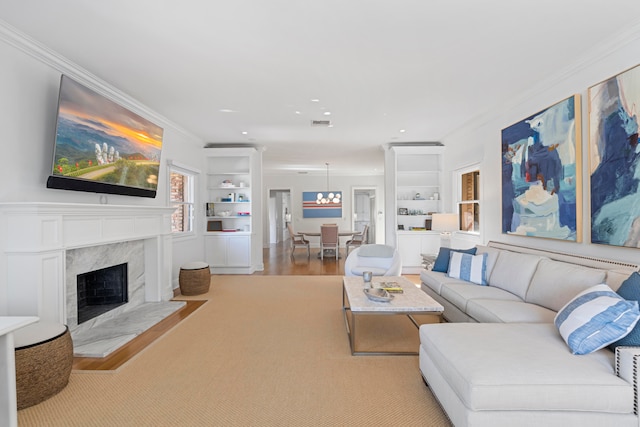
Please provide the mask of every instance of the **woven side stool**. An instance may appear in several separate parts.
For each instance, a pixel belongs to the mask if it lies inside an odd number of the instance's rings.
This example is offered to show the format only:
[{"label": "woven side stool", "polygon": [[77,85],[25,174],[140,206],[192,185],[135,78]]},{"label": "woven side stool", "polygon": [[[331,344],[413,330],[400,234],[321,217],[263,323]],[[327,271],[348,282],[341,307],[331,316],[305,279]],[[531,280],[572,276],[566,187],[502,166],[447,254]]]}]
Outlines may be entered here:
[{"label": "woven side stool", "polygon": [[211,275],[209,265],[204,262],[190,262],[181,267],[179,275],[179,283],[181,294],[186,296],[197,295],[208,292],[210,287]]},{"label": "woven side stool", "polygon": [[15,351],[16,379],[17,409],[23,409],[37,404],[55,395],[67,386],[72,368],[73,360],[73,345],[68,326],[52,322],[39,322],[20,329],[14,333]]}]

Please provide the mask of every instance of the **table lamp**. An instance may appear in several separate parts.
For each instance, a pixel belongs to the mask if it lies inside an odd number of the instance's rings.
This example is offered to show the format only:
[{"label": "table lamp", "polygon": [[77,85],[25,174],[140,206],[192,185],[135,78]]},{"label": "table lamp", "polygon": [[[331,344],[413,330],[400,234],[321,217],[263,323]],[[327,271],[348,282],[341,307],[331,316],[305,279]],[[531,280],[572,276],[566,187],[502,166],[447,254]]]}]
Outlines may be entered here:
[{"label": "table lamp", "polygon": [[432,230],[436,231],[440,231],[441,243],[441,247],[450,247],[451,241],[451,232],[459,230],[459,223],[458,214],[454,213],[433,213],[432,216]]}]

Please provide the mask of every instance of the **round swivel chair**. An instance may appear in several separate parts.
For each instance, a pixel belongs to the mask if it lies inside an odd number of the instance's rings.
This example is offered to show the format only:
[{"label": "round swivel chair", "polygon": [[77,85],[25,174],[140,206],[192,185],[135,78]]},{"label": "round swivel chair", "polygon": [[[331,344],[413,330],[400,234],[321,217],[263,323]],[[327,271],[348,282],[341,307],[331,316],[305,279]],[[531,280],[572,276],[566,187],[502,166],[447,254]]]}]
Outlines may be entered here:
[{"label": "round swivel chair", "polygon": [[378,244],[369,244],[358,247],[349,254],[345,262],[345,276],[361,276],[364,271],[371,271],[374,276],[399,276],[401,273],[402,265],[399,252],[391,246]]}]

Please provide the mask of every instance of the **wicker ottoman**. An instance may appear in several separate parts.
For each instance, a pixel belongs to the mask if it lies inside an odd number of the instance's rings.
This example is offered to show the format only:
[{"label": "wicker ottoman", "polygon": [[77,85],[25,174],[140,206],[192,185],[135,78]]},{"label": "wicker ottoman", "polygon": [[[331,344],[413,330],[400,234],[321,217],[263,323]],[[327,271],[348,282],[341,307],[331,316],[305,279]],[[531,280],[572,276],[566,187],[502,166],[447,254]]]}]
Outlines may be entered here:
[{"label": "wicker ottoman", "polygon": [[179,283],[181,294],[186,296],[197,295],[208,292],[210,287],[211,275],[209,265],[204,262],[190,262],[181,267],[179,275]]},{"label": "wicker ottoman", "polygon": [[20,329],[14,333],[15,351],[16,379],[17,409],[23,409],[35,405],[53,396],[62,390],[68,384],[73,362],[73,346],[71,336],[67,326],[62,324],[49,322],[39,322]]}]

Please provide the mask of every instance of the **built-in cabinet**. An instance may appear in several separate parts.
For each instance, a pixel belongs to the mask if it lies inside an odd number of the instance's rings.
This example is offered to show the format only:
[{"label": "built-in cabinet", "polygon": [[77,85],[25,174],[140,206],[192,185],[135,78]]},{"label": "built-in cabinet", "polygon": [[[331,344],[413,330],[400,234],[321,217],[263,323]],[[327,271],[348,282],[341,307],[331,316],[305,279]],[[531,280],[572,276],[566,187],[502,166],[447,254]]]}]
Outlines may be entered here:
[{"label": "built-in cabinet", "polygon": [[399,231],[397,237],[397,244],[401,257],[403,265],[403,274],[418,274],[423,267],[423,255],[437,255],[440,245],[440,234],[434,231],[416,232],[403,232]]},{"label": "built-in cabinet", "polygon": [[440,234],[431,230],[431,214],[444,211],[442,188],[442,170],[444,147],[440,145],[415,145],[393,146],[386,148],[385,157],[387,229],[386,241],[397,247],[401,255],[404,274],[414,274],[419,272],[422,267],[422,254],[437,253],[440,245]]},{"label": "built-in cabinet", "polygon": [[250,266],[251,260],[251,237],[247,235],[238,235],[234,233],[235,235],[212,233],[206,236],[205,243],[208,262],[211,267],[217,268],[236,267],[246,267]]},{"label": "built-in cabinet", "polygon": [[260,192],[255,189],[259,187],[259,176],[255,176],[255,165],[261,163],[255,160],[259,153],[255,148],[206,148],[206,186],[205,207],[206,221],[205,248],[206,260],[215,274],[252,273],[256,269],[252,262],[253,246],[259,244],[259,239],[254,238],[255,233],[254,208],[260,205],[259,197]]}]

